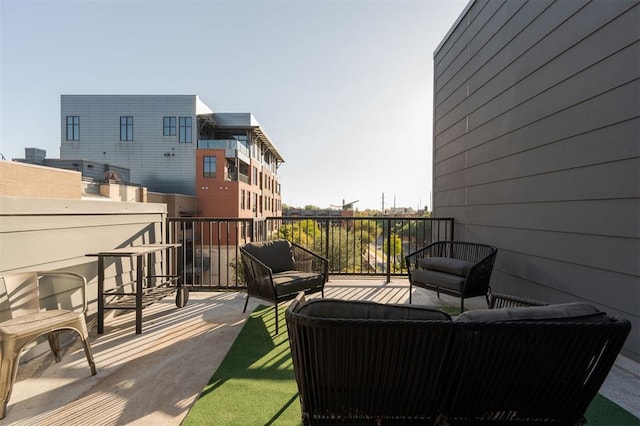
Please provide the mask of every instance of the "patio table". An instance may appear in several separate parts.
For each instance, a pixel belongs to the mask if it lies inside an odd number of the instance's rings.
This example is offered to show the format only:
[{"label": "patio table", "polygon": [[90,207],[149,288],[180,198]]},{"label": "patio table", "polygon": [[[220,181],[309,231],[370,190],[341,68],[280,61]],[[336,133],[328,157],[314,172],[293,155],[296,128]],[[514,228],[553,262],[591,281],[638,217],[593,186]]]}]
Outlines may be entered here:
[{"label": "patio table", "polygon": [[[171,250],[177,249],[182,244],[164,244],[156,243],[115,249],[87,254],[86,256],[98,257],[98,311],[97,334],[104,334],[104,316],[105,310],[136,310],[136,334],[142,334],[142,309],[172,293],[176,292],[176,306],[181,307],[187,304],[188,296],[188,289],[182,285],[179,272],[175,275],[170,275]],[[118,285],[112,289],[105,290],[105,258],[129,258],[135,261],[136,278],[134,282],[125,283]],[[150,270],[156,253],[166,254],[166,267],[167,275],[152,275]],[[134,292],[123,292],[124,287],[135,284]],[[104,300],[110,298],[108,302]]]}]

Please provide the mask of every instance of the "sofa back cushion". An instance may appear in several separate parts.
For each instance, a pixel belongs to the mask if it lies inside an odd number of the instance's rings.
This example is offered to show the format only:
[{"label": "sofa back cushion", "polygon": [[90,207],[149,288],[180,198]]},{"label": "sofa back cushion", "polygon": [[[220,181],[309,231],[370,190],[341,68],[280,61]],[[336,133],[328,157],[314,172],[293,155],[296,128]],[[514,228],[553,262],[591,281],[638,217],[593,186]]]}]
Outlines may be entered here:
[{"label": "sofa back cushion", "polygon": [[242,247],[250,254],[255,257],[271,269],[273,273],[277,273],[287,271],[294,270],[295,266],[290,242],[287,240],[275,240],[271,241],[248,243]]},{"label": "sofa back cushion", "polygon": [[459,315],[455,320],[461,322],[469,322],[473,321],[480,322],[507,321],[556,321],[565,322],[578,321],[582,322],[587,321],[601,321],[606,318],[606,314],[589,304],[580,302],[571,303],[528,307],[518,307],[495,309],[487,309],[469,310]]},{"label": "sofa back cushion", "polygon": [[474,264],[464,260],[445,257],[429,257],[418,260],[418,265],[420,268],[465,277]]},{"label": "sofa back cushion", "polygon": [[317,300],[312,300],[301,306],[298,313],[312,317],[338,319],[361,319],[384,320],[414,320],[418,321],[429,320],[443,320],[450,321],[451,317],[447,314],[436,309],[413,305],[390,305],[371,302],[359,301],[350,301],[331,299],[321,299]]}]

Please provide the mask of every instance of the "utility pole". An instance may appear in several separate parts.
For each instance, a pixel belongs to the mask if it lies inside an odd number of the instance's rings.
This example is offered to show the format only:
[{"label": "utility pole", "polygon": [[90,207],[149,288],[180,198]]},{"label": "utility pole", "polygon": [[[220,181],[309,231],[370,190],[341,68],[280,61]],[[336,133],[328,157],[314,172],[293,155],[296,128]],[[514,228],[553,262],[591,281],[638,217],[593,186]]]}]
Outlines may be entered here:
[{"label": "utility pole", "polygon": [[384,193],[382,193],[382,212],[384,215]]}]

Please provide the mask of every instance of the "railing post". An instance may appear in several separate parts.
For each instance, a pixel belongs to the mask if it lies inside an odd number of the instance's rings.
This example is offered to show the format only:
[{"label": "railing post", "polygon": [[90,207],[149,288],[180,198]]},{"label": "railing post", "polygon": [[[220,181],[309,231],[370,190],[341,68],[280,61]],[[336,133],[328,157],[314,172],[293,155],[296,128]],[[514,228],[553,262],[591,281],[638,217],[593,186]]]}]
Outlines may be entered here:
[{"label": "railing post", "polygon": [[325,223],[326,223],[325,228],[325,257],[329,259],[329,247],[330,247],[329,243],[330,229],[329,231],[330,225],[330,219],[327,219]]},{"label": "railing post", "polygon": [[391,219],[387,217],[386,221],[387,225],[387,264],[386,283],[390,283],[391,279]]},{"label": "railing post", "polygon": [[453,241],[455,240],[454,225],[454,218],[452,218],[450,219],[451,227],[451,233],[450,240]]}]

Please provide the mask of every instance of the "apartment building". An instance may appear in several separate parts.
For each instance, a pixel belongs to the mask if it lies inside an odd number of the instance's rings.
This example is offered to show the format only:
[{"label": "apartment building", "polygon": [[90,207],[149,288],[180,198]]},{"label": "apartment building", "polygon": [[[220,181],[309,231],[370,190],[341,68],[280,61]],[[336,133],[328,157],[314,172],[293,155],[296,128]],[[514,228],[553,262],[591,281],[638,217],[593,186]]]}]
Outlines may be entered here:
[{"label": "apartment building", "polygon": [[130,169],[130,182],[142,185],[154,192],[189,195],[197,197],[196,215],[203,217],[232,217],[245,218],[281,215],[281,186],[277,173],[279,166],[284,160],[262,127],[251,113],[215,113],[195,95],[61,95],[61,159],[87,159]]}]

